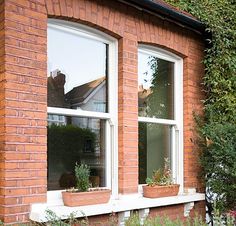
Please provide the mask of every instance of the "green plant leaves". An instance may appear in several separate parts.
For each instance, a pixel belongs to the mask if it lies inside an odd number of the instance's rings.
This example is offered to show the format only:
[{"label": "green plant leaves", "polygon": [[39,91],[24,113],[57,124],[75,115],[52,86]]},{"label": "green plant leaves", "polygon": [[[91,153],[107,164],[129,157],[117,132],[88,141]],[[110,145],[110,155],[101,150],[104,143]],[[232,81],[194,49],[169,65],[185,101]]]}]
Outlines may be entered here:
[{"label": "green plant leaves", "polygon": [[[202,150],[201,163],[203,167],[206,182],[212,192],[216,194],[216,206],[221,212],[236,208],[236,146],[236,6],[235,1],[231,0],[164,0],[167,2],[194,15],[206,25],[206,33],[211,33],[211,38],[207,37],[206,42],[208,46],[205,52],[205,58],[203,62],[205,66],[205,75],[203,81],[206,98],[204,101],[204,108],[205,114],[202,122],[198,124],[200,135],[202,140],[201,144]],[[206,140],[211,141],[210,145]]]},{"label": "green plant leaves", "polygon": [[90,172],[90,168],[86,165],[83,164],[79,165],[76,163],[75,168],[76,183],[76,187],[78,190],[79,191],[85,192],[88,191],[88,190],[90,186],[89,180]]}]

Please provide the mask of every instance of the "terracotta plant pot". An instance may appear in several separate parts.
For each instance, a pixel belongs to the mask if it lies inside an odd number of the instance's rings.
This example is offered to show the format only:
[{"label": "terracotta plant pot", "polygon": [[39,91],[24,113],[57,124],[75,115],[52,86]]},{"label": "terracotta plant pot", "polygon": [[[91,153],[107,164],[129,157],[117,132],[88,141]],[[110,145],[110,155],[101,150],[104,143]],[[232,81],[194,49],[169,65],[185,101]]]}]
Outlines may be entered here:
[{"label": "terracotta plant pot", "polygon": [[178,195],[179,189],[179,184],[172,184],[174,185],[160,186],[157,185],[153,186],[149,186],[147,185],[143,186],[143,196],[149,198],[154,198],[165,197],[174,196]]},{"label": "terracotta plant pot", "polygon": [[95,189],[97,190],[93,190],[86,192],[73,192],[63,191],[62,194],[63,201],[65,206],[75,207],[76,206],[80,206],[91,205],[107,203],[108,202],[110,198],[111,190],[107,189]]}]

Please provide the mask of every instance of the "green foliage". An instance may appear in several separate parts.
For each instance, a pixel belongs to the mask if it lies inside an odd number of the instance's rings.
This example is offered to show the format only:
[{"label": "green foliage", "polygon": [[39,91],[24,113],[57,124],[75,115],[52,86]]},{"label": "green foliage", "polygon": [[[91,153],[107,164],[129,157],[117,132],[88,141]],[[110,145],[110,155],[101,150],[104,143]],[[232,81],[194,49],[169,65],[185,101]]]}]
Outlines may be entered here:
[{"label": "green foliage", "polygon": [[205,110],[204,118],[199,130],[202,140],[201,144],[203,149],[202,154],[201,161],[205,174],[206,183],[213,193],[217,194],[216,205],[221,212],[236,208],[235,201],[236,203],[236,170],[235,166],[236,158],[236,143],[235,145],[236,135],[236,5],[234,0],[164,0],[183,10],[187,11],[196,17],[206,25],[206,32],[210,38],[207,39],[208,45],[205,52],[206,54],[203,62],[205,66],[206,71],[203,82],[205,89],[206,98],[204,102]]},{"label": "green foliage", "polygon": [[95,142],[96,136],[90,129],[81,128],[77,126],[71,125],[52,125],[48,127],[48,145],[49,155],[52,151],[54,154],[53,158],[54,157],[59,155],[63,155],[66,153],[64,152],[69,153],[74,156],[75,155],[79,152],[80,152],[86,148],[86,145],[89,141],[92,150],[94,150],[95,146]]},{"label": "green foliage", "polygon": [[56,215],[56,213],[51,210],[47,209],[46,212],[47,225],[50,226],[70,226],[74,225],[87,226],[89,225],[87,217],[83,217],[85,218],[81,220],[76,219],[75,214],[76,216],[76,212],[72,212],[69,216],[65,216],[66,220],[64,220]]},{"label": "green foliage", "polygon": [[139,220],[139,215],[136,213],[132,214],[125,222],[125,226],[141,226],[140,219]]},{"label": "green foliage", "polygon": [[89,148],[90,152],[91,151],[95,150],[96,135],[89,129],[81,128],[77,126],[71,125],[52,125],[48,127],[47,135],[48,141],[48,154],[49,176],[52,171],[61,172],[60,166],[65,167],[64,172],[74,172],[74,169],[76,162],[80,162],[82,154]]},{"label": "green foliage", "polygon": [[235,216],[228,214],[221,215],[219,210],[215,209],[214,213],[214,217],[213,224],[215,226],[224,226],[222,225],[231,226],[235,226],[236,220]]},{"label": "green foliage", "polygon": [[212,34],[212,38],[207,41],[212,45],[206,50],[206,56],[204,62],[206,69],[206,74],[204,78],[204,82],[207,98],[205,101],[205,107],[206,117],[209,121],[218,122],[236,122],[236,97],[235,93],[236,87],[236,24],[236,4],[233,4],[234,1],[230,0],[199,0],[195,1],[191,0],[165,0],[168,2],[173,4],[178,7],[191,13],[205,23],[207,27],[206,30]]},{"label": "green foliage", "polygon": [[216,203],[216,208],[223,211],[233,209],[236,207],[236,126],[232,124],[228,123],[222,124],[215,123],[207,125],[199,129],[203,137],[207,137],[207,145],[205,145],[204,139],[202,145],[203,150],[201,158],[201,162],[203,167],[204,173],[207,179],[207,185],[215,195]]},{"label": "green foliage", "polygon": [[150,186],[158,185],[161,186],[165,185],[169,185],[173,184],[171,172],[170,167],[170,162],[168,158],[165,158],[164,169],[159,169],[153,172],[152,178],[148,178],[146,179],[146,183]]},{"label": "green foliage", "polygon": [[147,106],[146,109],[146,114],[148,117],[167,118],[172,118],[172,98],[170,98],[170,93],[172,93],[173,84],[172,77],[173,68],[172,68],[174,64],[170,62],[160,59],[157,57],[150,56],[149,58],[149,62],[148,63],[152,72],[152,79],[150,88],[151,92],[148,97],[146,102]]},{"label": "green foliage", "polygon": [[89,187],[90,187],[89,178],[90,174],[90,170],[88,166],[83,164],[79,165],[76,162],[75,169],[76,183],[76,187],[78,190],[79,191],[83,192],[88,191]]},{"label": "green foliage", "polygon": [[[125,226],[142,226],[140,225],[149,226],[198,226],[205,226],[209,225],[205,222],[205,220],[198,216],[193,217],[195,218],[190,218],[190,217],[184,222],[182,221],[178,218],[174,220],[172,220],[167,216],[157,216],[153,218],[146,218],[142,223],[137,213],[131,215],[127,221],[125,222]],[[214,225],[217,226],[221,226],[225,225],[230,226],[235,226],[235,217],[229,215],[225,216],[220,215],[220,211],[216,211],[215,216]]]},{"label": "green foliage", "polygon": [[[86,215],[82,212],[80,213],[84,216],[81,218],[76,218],[76,216],[77,212],[73,212],[69,215],[65,215],[62,217],[57,216],[57,214],[51,210],[47,208],[46,213],[46,217],[47,223],[41,223],[43,224],[37,223],[33,223],[29,225],[36,226],[41,226],[45,225],[50,226],[80,226],[99,225],[104,225],[104,222],[93,222],[93,224],[90,224],[89,220]],[[116,220],[114,220],[114,216],[115,215],[111,214],[108,221],[105,224],[105,225],[110,226],[116,226],[118,225]],[[22,226],[24,225],[20,225],[18,226]]]},{"label": "green foliage", "polygon": [[[196,217],[192,219],[190,218],[187,219],[185,223],[179,219],[172,220],[167,216],[161,216],[163,217],[157,216],[153,218],[146,218],[143,223],[141,221],[138,215],[139,214],[132,214],[129,218],[125,223],[125,226],[142,226],[140,225],[149,226],[185,226],[183,225],[190,226],[207,226],[207,224],[200,218],[202,217]],[[229,224],[228,226],[233,226],[233,224]]]},{"label": "green foliage", "polygon": [[207,26],[206,31],[211,34],[211,38],[207,40],[210,45],[206,50],[206,55],[204,60],[204,64],[206,69],[206,73],[204,80],[205,89],[207,97],[205,101],[205,111],[207,122],[227,122],[236,123],[236,96],[235,92],[236,88],[236,22],[236,6],[235,1],[231,0],[186,0],[165,0],[181,9],[189,12],[201,20]]},{"label": "green foliage", "polygon": [[[125,222],[125,226],[168,226],[208,226],[201,217],[197,216],[193,218],[188,218],[185,223],[179,219],[172,220],[167,216],[157,216],[153,218],[147,218],[141,221],[137,213],[133,213]],[[27,224],[17,224],[20,226],[41,226],[45,225],[52,226],[71,226],[76,225],[85,226],[89,226],[89,220],[83,213],[83,219],[76,218],[76,212],[72,212],[69,216],[63,216],[63,218],[56,215],[57,214],[48,208],[46,211],[46,216],[47,224],[43,223],[31,222]],[[219,211],[216,211],[214,225],[217,226],[221,226],[225,225],[230,226],[234,226],[235,217],[230,215],[224,216],[220,215]],[[118,224],[117,220],[114,218],[114,214],[111,214],[109,220],[105,224],[109,226],[117,226]],[[96,225],[104,225],[104,222],[96,222]],[[1,222],[0,220],[0,225],[5,225]]]}]

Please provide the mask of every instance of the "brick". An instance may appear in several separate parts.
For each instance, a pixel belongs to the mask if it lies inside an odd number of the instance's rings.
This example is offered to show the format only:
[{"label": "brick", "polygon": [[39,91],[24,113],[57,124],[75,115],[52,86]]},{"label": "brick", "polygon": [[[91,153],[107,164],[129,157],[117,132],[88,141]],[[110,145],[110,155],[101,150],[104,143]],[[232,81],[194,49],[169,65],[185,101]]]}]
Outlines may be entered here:
[{"label": "brick", "polygon": [[31,196],[23,197],[22,202],[24,204],[38,203],[42,203],[46,202],[46,198],[45,196],[35,195],[33,196]]},{"label": "brick", "polygon": [[24,186],[22,187],[27,186],[46,186],[46,184],[47,182],[45,178],[36,178],[34,179],[31,178],[27,179],[22,179],[18,181],[17,182],[18,186]]}]

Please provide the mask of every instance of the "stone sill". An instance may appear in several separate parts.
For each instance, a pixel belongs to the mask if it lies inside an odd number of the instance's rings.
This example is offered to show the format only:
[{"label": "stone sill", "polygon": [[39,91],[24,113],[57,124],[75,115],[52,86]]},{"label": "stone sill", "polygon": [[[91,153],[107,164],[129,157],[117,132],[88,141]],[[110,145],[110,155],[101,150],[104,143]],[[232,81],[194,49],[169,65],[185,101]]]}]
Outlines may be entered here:
[{"label": "stone sill", "polygon": [[30,216],[30,220],[37,222],[47,222],[46,215],[46,210],[48,209],[53,211],[56,215],[62,219],[66,219],[72,212],[76,218],[78,217],[91,216],[103,214],[109,214],[113,212],[120,212],[127,211],[135,209],[142,209],[156,207],[166,206],[171,205],[191,203],[192,202],[205,200],[205,194],[201,193],[196,193],[194,194],[184,194],[176,196],[160,198],[153,199],[141,197],[137,194],[138,195],[124,195],[119,197],[119,199],[110,199],[109,203],[103,204],[86,206],[76,207],[68,207],[63,205],[62,203],[58,205],[54,205],[49,203],[39,204],[33,204],[31,209]]}]

